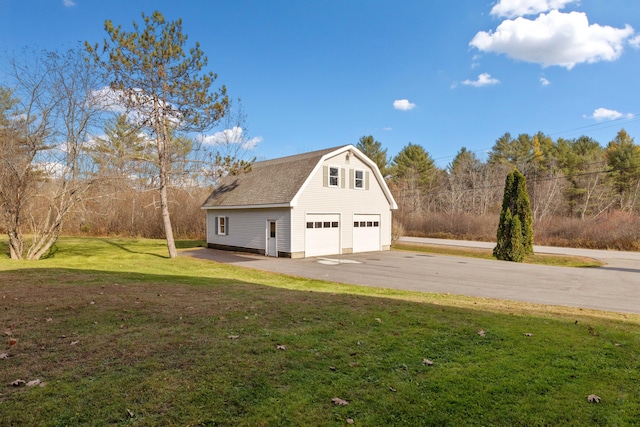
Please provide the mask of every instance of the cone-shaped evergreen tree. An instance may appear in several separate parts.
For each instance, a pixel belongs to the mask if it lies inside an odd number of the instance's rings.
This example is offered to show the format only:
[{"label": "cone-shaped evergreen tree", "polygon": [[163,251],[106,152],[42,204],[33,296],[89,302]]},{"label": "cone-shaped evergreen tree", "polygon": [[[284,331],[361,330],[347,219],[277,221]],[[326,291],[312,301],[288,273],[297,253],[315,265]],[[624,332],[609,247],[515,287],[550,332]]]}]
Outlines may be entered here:
[{"label": "cone-shaped evergreen tree", "polygon": [[516,169],[506,177],[501,215],[497,233],[497,244],[493,252],[496,259],[521,262],[525,256],[533,254],[533,224],[532,216],[528,194],[526,188],[526,178]]}]

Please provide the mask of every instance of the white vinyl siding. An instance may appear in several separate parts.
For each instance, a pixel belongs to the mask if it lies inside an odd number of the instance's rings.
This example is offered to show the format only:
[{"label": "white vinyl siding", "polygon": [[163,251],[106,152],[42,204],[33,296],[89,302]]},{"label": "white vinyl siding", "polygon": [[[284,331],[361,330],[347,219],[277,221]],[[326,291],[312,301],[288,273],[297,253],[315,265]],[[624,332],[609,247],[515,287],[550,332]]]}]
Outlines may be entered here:
[{"label": "white vinyl siding", "polygon": [[[277,220],[277,246],[279,251],[286,252],[291,252],[290,238],[291,232],[290,209],[249,209],[207,210],[207,243],[255,249],[266,251],[267,226],[266,219]],[[216,229],[217,217],[228,217],[227,224],[229,233],[225,235],[218,235]]]},{"label": "white vinyl siding", "polygon": [[[376,174],[372,173],[368,164],[362,161],[354,155],[349,156],[349,160],[346,159],[346,153],[342,153],[327,160],[318,168],[297,200],[297,204],[292,210],[291,224],[292,230],[291,252],[301,252],[305,251],[306,221],[306,215],[312,213],[339,213],[341,217],[340,232],[340,253],[347,253],[352,251],[353,233],[352,217],[356,214],[370,213],[379,215],[380,248],[388,248],[391,244],[391,212],[389,202],[376,178]],[[328,166],[336,166],[343,170],[349,182],[344,188],[344,178],[340,187],[328,187]],[[353,189],[355,170],[360,170],[364,172],[364,181],[365,191]]]}]

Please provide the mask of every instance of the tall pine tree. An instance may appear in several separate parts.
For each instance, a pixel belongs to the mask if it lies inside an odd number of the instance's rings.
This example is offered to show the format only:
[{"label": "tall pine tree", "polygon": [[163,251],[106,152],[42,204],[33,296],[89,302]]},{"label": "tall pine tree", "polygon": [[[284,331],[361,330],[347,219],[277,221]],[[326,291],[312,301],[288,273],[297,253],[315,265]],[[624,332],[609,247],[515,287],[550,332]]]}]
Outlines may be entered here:
[{"label": "tall pine tree", "polygon": [[521,262],[527,256],[533,254],[533,219],[528,195],[526,187],[526,178],[515,168],[506,178],[501,215],[497,233],[497,243],[493,253],[496,258],[502,260]]}]

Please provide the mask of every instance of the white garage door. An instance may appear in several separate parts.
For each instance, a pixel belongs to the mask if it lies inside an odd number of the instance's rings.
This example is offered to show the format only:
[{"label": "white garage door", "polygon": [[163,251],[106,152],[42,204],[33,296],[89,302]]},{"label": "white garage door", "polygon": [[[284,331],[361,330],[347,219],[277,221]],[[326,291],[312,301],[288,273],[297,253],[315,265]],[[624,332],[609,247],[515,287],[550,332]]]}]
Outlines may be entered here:
[{"label": "white garage door", "polygon": [[307,214],[306,219],[305,248],[305,257],[340,254],[340,218],[338,214]]},{"label": "white garage door", "polygon": [[353,224],[353,252],[381,251],[380,236],[380,215],[374,214],[359,214],[354,215]]}]

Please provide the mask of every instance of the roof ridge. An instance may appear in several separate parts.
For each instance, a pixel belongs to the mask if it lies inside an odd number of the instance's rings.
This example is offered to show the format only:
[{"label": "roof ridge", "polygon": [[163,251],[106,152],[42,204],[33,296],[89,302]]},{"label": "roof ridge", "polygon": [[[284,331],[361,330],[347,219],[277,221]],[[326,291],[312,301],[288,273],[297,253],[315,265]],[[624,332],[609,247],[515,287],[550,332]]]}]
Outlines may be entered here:
[{"label": "roof ridge", "polygon": [[307,159],[315,157],[320,157],[323,155],[350,145],[351,144],[347,144],[339,146],[308,152],[292,155],[270,159],[257,162],[254,163],[254,166],[258,166],[267,165],[273,163],[278,163],[292,161]]}]

